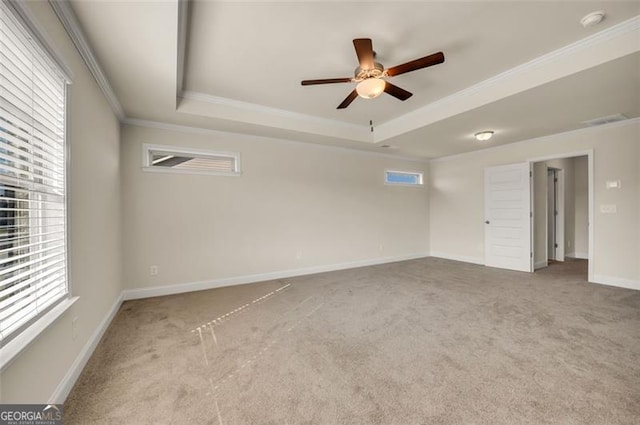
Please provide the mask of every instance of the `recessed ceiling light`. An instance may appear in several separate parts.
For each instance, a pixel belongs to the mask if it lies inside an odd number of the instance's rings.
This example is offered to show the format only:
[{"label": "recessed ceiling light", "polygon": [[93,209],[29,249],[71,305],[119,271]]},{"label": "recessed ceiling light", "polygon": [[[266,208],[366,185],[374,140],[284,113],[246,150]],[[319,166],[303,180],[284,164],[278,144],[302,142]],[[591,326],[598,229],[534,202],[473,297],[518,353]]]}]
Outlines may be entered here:
[{"label": "recessed ceiling light", "polygon": [[493,136],[494,132],[495,131],[486,130],[488,131],[485,131],[479,132],[475,134],[475,138],[480,141],[484,141],[488,140]]},{"label": "recessed ceiling light", "polygon": [[603,11],[597,11],[588,14],[581,19],[580,22],[585,28],[597,25],[598,24],[603,20],[605,16],[605,12]]}]

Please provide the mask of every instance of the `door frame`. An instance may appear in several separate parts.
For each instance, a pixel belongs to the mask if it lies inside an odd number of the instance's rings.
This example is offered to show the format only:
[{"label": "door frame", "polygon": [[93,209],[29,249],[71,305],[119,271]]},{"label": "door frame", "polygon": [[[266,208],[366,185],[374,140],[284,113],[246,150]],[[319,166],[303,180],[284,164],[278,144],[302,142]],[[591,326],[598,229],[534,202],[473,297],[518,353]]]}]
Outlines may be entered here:
[{"label": "door frame", "polygon": [[[554,187],[555,191],[554,195],[555,203],[555,216],[554,243],[557,245],[554,250],[554,255],[552,259],[556,261],[565,261],[565,191],[565,170],[560,168],[551,167],[547,169],[547,177],[549,170],[554,170],[556,181]],[[548,239],[549,232],[548,211],[549,207],[547,202],[547,216],[546,222],[547,230],[547,237]],[[547,251],[547,261],[549,258],[549,252]],[[547,239],[547,248],[548,250],[549,242]],[[548,203],[548,192],[547,194],[547,201]]]},{"label": "door frame", "polygon": [[[562,159],[583,156],[587,156],[588,166],[588,250],[588,281],[593,283],[594,269],[594,203],[594,153],[594,149],[561,153],[539,157],[529,158],[530,168],[534,163],[547,161],[555,159]],[[534,220],[531,220],[531,234],[534,235]],[[531,240],[531,249],[533,253],[533,237]],[[530,205],[533,211],[533,198]]]}]

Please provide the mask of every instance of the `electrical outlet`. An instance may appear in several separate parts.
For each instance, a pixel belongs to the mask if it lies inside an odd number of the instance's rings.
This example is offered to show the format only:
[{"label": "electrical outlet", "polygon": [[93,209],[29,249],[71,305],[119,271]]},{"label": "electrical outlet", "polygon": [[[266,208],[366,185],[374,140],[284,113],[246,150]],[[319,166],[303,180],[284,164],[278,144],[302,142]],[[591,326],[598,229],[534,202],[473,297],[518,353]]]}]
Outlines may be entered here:
[{"label": "electrical outlet", "polygon": [[157,276],[158,274],[158,266],[154,265],[151,265],[149,269],[150,276]]},{"label": "electrical outlet", "polygon": [[72,320],[72,339],[74,340],[77,338],[78,334],[78,317],[74,317]]}]

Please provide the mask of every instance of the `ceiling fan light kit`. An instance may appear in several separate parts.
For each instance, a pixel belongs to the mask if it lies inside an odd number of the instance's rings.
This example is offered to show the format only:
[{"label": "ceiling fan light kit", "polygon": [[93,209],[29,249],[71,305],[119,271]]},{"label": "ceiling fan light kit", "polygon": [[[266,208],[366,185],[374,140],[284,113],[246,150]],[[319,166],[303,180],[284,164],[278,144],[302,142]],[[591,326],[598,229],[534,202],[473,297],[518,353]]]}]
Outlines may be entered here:
[{"label": "ceiling fan light kit", "polygon": [[368,99],[376,98],[384,92],[402,101],[407,100],[413,94],[390,83],[387,78],[439,64],[444,62],[444,55],[441,51],[391,68],[385,69],[383,65],[374,61],[375,56],[371,39],[362,38],[353,40],[359,63],[352,78],[345,77],[341,78],[310,80],[304,80],[300,83],[304,86],[311,85],[354,82],[358,84],[336,109],[343,109],[349,106],[358,96]]},{"label": "ceiling fan light kit", "polygon": [[360,97],[368,99],[376,98],[384,92],[385,85],[385,81],[379,78],[367,78],[356,85],[356,91]]}]

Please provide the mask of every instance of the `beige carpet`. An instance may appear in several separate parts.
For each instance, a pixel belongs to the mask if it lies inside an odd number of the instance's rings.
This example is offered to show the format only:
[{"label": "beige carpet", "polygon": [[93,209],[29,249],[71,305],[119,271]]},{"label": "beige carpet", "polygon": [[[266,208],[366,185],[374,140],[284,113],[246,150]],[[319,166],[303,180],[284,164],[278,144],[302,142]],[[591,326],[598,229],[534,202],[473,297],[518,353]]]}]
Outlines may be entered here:
[{"label": "beige carpet", "polygon": [[640,424],[640,292],[586,283],[586,262],[577,260],[555,265],[534,274],[518,273],[438,259],[423,259],[296,278],[129,302],[125,302],[66,402],[64,424],[545,424]]}]

